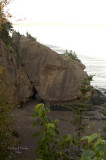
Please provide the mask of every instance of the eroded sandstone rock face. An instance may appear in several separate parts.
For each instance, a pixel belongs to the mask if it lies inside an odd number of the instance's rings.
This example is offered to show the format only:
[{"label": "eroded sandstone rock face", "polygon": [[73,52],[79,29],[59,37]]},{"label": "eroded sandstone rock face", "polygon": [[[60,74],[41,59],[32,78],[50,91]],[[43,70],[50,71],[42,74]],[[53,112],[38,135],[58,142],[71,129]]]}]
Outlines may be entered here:
[{"label": "eroded sandstone rock face", "polygon": [[[7,77],[3,80],[6,81],[8,80],[10,87],[14,90],[12,91],[14,92],[9,94],[14,94],[14,95],[19,103],[22,102],[26,102],[29,98],[30,97],[33,95],[32,88],[32,84],[31,84],[29,79],[23,68],[19,63],[15,52],[11,47],[8,50],[5,45],[1,40],[0,42],[0,66],[4,67],[5,69],[5,75],[6,73],[5,77]],[[8,87],[7,85],[6,87]]]},{"label": "eroded sandstone rock face", "polygon": [[19,93],[18,94],[22,97],[24,98],[24,93],[27,92],[27,97],[32,95],[31,94],[31,85],[35,88],[41,98],[42,99],[48,101],[55,101],[59,102],[68,101],[72,101],[76,99],[79,92],[77,88],[83,78],[87,76],[87,74],[83,71],[85,67],[81,64],[80,63],[75,61],[69,62],[65,60],[59,55],[55,52],[53,51],[49,48],[37,42],[20,35],[14,34],[13,37],[13,43],[14,45],[22,65],[25,71],[23,83]]}]

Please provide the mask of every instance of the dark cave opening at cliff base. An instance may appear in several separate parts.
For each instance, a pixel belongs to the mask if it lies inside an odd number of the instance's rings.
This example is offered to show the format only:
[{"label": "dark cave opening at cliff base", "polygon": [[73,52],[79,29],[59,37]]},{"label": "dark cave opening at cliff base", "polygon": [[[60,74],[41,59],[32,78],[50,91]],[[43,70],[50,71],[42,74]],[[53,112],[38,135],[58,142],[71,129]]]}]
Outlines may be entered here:
[{"label": "dark cave opening at cliff base", "polygon": [[34,86],[33,87],[33,94],[31,98],[31,99],[35,99],[38,100],[38,101],[43,103],[43,100],[42,100]]}]

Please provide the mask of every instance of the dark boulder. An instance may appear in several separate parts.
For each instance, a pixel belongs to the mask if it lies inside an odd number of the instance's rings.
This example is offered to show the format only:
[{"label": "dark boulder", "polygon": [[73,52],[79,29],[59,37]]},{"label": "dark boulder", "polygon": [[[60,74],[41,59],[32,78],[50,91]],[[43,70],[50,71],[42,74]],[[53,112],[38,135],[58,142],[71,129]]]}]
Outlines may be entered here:
[{"label": "dark boulder", "polygon": [[106,102],[106,96],[98,89],[94,88],[92,91],[91,99],[91,103],[94,105],[98,105],[105,104]]}]

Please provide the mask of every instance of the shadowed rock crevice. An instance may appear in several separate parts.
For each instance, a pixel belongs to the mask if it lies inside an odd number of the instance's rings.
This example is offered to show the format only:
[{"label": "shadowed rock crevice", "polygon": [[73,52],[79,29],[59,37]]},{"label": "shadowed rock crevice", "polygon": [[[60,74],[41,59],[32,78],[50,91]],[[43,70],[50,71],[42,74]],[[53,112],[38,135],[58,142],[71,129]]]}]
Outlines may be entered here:
[{"label": "shadowed rock crevice", "polygon": [[38,100],[39,102],[43,102],[43,101],[39,95],[38,92],[35,87],[33,83],[30,79],[29,75],[26,73],[27,76],[29,80],[31,85],[32,85],[32,93],[33,93],[31,97],[29,98],[33,100],[34,99]]},{"label": "shadowed rock crevice", "polygon": [[38,101],[43,103],[43,100],[42,100],[34,86],[33,87],[33,94],[31,98],[31,99],[35,99],[38,100]]}]

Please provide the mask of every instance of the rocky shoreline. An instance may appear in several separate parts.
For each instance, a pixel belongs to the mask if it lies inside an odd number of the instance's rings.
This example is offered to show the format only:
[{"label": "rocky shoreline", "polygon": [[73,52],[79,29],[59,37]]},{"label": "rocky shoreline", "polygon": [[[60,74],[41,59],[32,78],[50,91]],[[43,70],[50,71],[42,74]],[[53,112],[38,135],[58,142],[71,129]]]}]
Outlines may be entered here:
[{"label": "rocky shoreline", "polygon": [[93,88],[92,93],[91,100],[91,104],[94,105],[99,105],[106,104],[106,89],[100,88]]},{"label": "rocky shoreline", "polygon": [[102,88],[98,88],[103,94],[104,95],[106,96],[106,89]]}]

